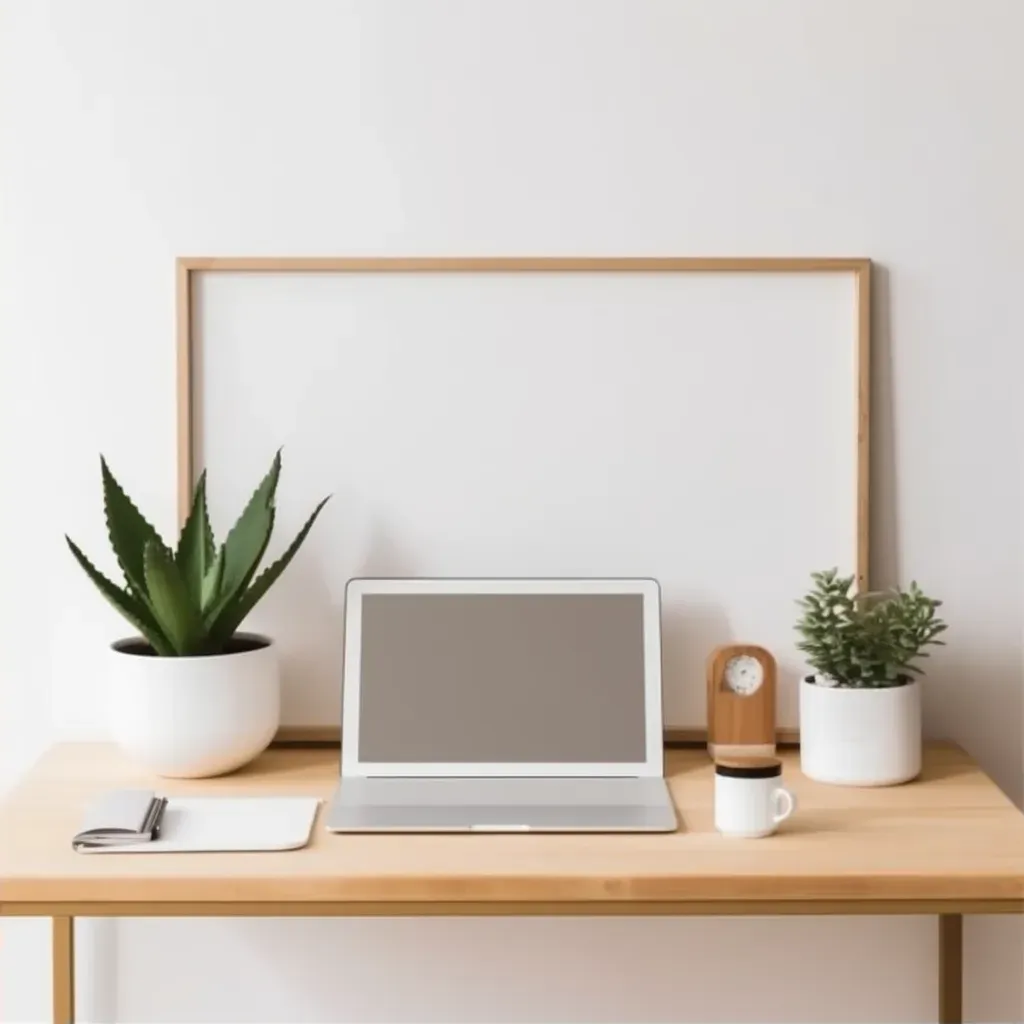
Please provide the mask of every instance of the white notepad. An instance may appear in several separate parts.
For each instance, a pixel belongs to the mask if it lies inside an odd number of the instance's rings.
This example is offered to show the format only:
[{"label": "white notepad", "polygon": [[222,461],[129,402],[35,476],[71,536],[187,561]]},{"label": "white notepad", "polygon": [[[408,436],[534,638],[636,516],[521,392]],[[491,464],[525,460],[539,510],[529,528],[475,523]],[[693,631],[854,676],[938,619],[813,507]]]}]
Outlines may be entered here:
[{"label": "white notepad", "polygon": [[[186,852],[231,852],[292,850],[305,846],[309,841],[320,800],[314,797],[168,797],[158,827],[152,839],[142,839],[126,834],[124,843],[113,835],[102,845],[77,844],[75,849],[84,853],[129,853],[136,854]],[[86,818],[94,823],[88,827],[106,828],[93,810]]]}]

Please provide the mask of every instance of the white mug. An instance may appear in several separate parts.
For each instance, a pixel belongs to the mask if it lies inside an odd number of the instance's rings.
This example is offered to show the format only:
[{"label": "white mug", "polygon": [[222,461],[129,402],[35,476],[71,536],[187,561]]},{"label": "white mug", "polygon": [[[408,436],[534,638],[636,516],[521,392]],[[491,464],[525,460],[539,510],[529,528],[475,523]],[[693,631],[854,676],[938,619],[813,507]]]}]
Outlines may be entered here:
[{"label": "white mug", "polygon": [[781,762],[774,758],[724,759],[715,764],[714,810],[715,828],[724,835],[746,838],[760,838],[774,833],[780,823],[787,819],[796,809],[796,799],[790,791],[781,785]]}]

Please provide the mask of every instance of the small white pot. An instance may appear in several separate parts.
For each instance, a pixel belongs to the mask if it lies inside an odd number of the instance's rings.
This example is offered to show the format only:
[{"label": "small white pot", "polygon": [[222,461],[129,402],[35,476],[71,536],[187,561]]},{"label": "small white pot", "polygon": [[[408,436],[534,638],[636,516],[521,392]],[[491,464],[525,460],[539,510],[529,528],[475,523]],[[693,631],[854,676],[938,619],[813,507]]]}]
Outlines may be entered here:
[{"label": "small white pot", "polygon": [[236,634],[231,651],[220,655],[195,657],[162,657],[153,655],[147,645],[139,639],[123,640],[112,645],[108,683],[108,715],[112,739],[133,758],[163,778],[199,778],[223,774],[241,767],[266,749],[278,728],[280,715],[280,677],[276,648],[268,638],[253,634]]},{"label": "small white pot", "polygon": [[853,786],[888,786],[910,781],[920,773],[922,750],[921,689],[917,679],[901,686],[878,688],[852,688],[819,685],[806,676],[800,683],[800,747],[801,769],[806,776],[819,782]]}]

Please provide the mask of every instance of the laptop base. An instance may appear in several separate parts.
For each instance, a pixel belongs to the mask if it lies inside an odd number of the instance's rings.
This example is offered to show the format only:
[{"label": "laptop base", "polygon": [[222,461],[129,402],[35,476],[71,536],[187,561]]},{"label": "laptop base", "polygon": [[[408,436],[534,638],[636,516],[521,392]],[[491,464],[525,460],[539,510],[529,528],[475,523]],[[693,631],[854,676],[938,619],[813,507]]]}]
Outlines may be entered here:
[{"label": "laptop base", "polygon": [[606,832],[670,832],[678,829],[677,816],[664,778],[482,778],[413,779],[409,778],[344,778],[330,805],[325,821],[328,832]]}]

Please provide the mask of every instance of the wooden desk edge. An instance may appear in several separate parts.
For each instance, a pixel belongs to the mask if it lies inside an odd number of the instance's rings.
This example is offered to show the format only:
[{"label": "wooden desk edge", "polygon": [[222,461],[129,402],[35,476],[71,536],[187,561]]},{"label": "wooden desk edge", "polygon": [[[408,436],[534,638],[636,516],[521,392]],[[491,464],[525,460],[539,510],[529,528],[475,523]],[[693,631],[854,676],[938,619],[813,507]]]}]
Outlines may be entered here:
[{"label": "wooden desk edge", "polygon": [[871,916],[1024,914],[1024,899],[866,899],[794,900],[723,900],[525,901],[136,901],[8,902],[0,905],[0,917],[28,916],[57,917],[422,917],[456,916]]}]

